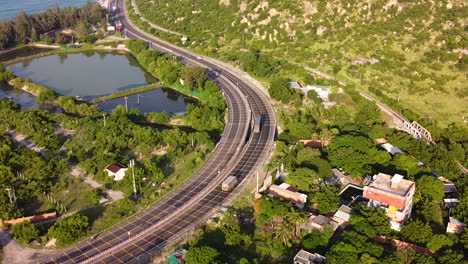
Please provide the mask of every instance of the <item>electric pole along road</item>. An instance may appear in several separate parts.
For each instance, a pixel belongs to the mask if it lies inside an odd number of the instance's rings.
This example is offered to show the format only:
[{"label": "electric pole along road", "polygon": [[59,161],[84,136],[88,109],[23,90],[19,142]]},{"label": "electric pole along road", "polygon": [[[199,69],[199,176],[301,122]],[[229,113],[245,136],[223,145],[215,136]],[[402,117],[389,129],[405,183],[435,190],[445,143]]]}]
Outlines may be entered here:
[{"label": "electric pole along road", "polygon": [[[174,242],[198,225],[204,222],[222,206],[227,205],[251,177],[264,163],[273,146],[273,142],[276,130],[276,118],[272,107],[263,93],[251,83],[243,80],[243,76],[228,66],[214,60],[206,60],[186,50],[153,37],[137,29],[126,17],[123,0],[117,0],[116,4],[120,21],[127,37],[147,41],[152,49],[176,56],[187,65],[204,67],[210,77],[221,89],[226,99],[228,107],[228,120],[221,138],[207,163],[186,181],[148,208],[113,227],[97,235],[92,239],[87,239],[57,255],[44,259],[39,263],[140,263],[148,260],[167,246]],[[236,176],[239,183],[233,190],[225,191],[221,190],[221,182],[230,175]],[[261,117],[261,127],[254,132],[254,124],[256,117]]]}]

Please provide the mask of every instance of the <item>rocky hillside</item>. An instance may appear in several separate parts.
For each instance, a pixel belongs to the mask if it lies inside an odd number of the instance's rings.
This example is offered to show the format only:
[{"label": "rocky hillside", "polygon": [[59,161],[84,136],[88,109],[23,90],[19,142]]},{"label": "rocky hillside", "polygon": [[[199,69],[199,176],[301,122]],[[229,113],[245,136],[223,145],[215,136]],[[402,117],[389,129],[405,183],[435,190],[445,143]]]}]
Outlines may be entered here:
[{"label": "rocky hillside", "polygon": [[315,1],[311,0],[205,0],[201,1],[185,0],[136,0],[144,16],[159,25],[186,34],[189,38],[191,47],[215,55],[232,54],[231,59],[235,59],[240,49],[259,49],[266,53],[321,70],[379,95],[397,99],[423,116],[440,120],[461,121],[468,118],[467,53],[468,55],[467,29],[468,11],[467,2],[462,0],[366,0],[362,1],[346,0]]}]

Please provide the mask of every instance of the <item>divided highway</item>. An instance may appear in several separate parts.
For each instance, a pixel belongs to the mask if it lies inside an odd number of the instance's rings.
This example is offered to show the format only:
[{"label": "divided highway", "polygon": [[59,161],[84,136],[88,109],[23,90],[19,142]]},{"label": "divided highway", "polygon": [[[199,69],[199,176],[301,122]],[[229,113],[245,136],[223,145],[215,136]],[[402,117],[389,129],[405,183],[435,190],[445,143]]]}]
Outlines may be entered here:
[{"label": "divided highway", "polygon": [[[144,40],[150,43],[150,47],[166,53],[178,56],[184,63],[205,67],[210,76],[221,88],[228,104],[228,119],[222,137],[207,163],[192,177],[150,207],[110,229],[99,234],[93,239],[85,240],[57,255],[41,261],[40,263],[140,263],[147,260],[200,224],[204,222],[221,207],[227,205],[248,182],[253,174],[261,167],[271,152],[276,129],[276,119],[274,111],[266,97],[257,87],[245,80],[235,71],[230,68],[226,68],[213,60],[206,60],[188,51],[148,35],[133,26],[124,13],[124,0],[117,0],[117,7],[119,11],[119,16],[127,37]],[[221,183],[228,175],[236,175],[240,183],[232,192],[221,191]],[[252,133],[252,125],[254,117],[259,115],[263,117],[262,127],[259,133]]]}]

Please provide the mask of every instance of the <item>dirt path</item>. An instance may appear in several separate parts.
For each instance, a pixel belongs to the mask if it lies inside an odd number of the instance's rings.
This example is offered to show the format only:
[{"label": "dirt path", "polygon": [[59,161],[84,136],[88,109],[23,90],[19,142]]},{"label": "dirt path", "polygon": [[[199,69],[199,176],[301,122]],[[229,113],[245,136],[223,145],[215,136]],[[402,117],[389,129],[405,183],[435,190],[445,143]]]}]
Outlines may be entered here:
[{"label": "dirt path", "polygon": [[61,250],[56,250],[34,249],[25,247],[12,239],[8,231],[0,229],[0,243],[3,247],[3,263],[10,264],[24,264],[33,263],[50,255],[58,254]]},{"label": "dirt path", "polygon": [[[71,173],[74,177],[81,177],[84,183],[85,183],[96,189],[96,188],[100,188],[104,185],[99,183],[93,179],[86,173],[80,168],[75,165],[71,165],[70,167]],[[124,193],[120,191],[110,190],[106,190],[105,193],[113,200],[110,202],[114,202],[121,199],[125,197]]]}]

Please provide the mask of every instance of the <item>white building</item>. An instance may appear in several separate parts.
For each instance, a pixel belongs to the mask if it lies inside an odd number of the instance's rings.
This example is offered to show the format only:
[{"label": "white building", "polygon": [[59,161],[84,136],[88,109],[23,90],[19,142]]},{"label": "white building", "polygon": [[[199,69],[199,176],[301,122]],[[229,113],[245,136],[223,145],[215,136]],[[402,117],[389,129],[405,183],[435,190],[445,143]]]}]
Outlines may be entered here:
[{"label": "white building", "polygon": [[109,165],[105,168],[105,171],[109,174],[107,175],[113,177],[115,181],[119,181],[123,179],[128,168],[118,163],[114,163]]},{"label": "white building", "polygon": [[395,156],[393,155],[400,154],[405,154],[402,150],[397,147],[394,146],[388,143],[383,143],[385,144],[381,144],[380,146],[392,155]]},{"label": "white building", "polygon": [[326,263],[326,258],[323,256],[317,253],[311,253],[302,249],[295,255],[293,264],[322,264]]}]

